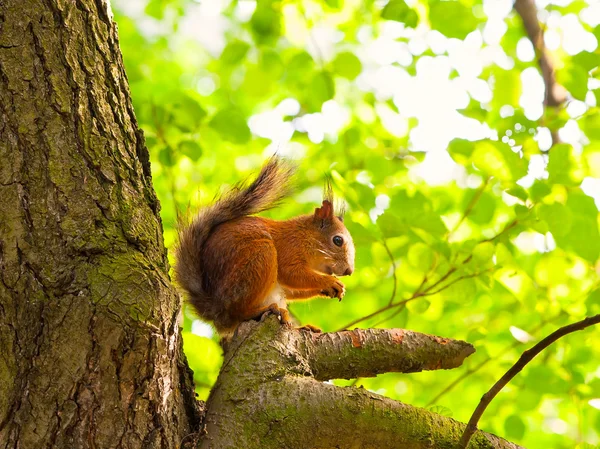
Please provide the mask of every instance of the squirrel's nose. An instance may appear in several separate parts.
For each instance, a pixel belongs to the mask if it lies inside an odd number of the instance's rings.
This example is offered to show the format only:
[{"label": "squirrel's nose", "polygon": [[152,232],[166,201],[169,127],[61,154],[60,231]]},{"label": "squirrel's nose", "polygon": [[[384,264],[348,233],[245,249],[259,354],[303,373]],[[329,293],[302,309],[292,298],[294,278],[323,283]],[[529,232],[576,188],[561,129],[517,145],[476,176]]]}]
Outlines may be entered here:
[{"label": "squirrel's nose", "polygon": [[353,268],[349,267],[349,269],[348,267],[344,273],[344,276],[347,276],[352,274],[353,272]]}]

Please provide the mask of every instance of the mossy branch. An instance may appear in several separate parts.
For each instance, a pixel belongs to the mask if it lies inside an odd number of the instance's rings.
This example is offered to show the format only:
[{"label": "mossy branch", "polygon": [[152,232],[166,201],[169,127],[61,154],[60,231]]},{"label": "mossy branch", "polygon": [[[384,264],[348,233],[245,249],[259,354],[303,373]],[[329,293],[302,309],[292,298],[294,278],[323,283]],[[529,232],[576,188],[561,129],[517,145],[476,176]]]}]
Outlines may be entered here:
[{"label": "mossy branch", "polygon": [[295,332],[296,346],[300,354],[305,357],[316,380],[327,380],[337,378],[351,379],[358,377],[372,377],[385,372],[401,372],[406,373],[440,369],[450,369],[460,366],[465,358],[475,352],[474,348],[466,342],[441,338],[401,329],[354,329],[356,330],[321,334],[305,332]]},{"label": "mossy branch", "polygon": [[[331,378],[350,378],[359,374],[363,376],[388,371],[409,372],[458,366],[474,349],[466,343],[397,329],[388,330],[374,329],[347,331],[328,334],[316,334],[281,326],[276,317],[268,317],[263,323],[249,322],[242,324],[228,346],[223,367],[207,404],[204,434],[200,443],[200,448],[316,448],[442,448],[455,447],[466,425],[452,419],[381,396],[360,388],[342,388],[320,381]],[[472,448],[518,448],[514,444],[489,434],[478,433],[472,443]]]}]

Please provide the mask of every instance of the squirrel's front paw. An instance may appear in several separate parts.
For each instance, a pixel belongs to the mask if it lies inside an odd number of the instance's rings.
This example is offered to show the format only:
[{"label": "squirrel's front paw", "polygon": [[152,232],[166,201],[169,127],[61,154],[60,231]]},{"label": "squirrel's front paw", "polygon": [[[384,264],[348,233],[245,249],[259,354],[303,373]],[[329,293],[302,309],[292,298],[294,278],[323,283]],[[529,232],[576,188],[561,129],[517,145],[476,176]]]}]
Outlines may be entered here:
[{"label": "squirrel's front paw", "polygon": [[345,288],[344,284],[337,279],[335,279],[332,285],[322,290],[321,293],[325,296],[332,298],[337,298],[341,301],[345,293]]}]

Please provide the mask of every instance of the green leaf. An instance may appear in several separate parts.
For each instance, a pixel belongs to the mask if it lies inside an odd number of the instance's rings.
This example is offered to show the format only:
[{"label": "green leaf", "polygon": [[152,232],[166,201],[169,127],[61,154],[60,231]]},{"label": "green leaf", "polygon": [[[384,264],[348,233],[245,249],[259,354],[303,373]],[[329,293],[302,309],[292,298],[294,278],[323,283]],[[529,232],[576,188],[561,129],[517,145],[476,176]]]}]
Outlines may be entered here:
[{"label": "green leaf", "polygon": [[175,158],[173,157],[173,153],[172,149],[168,146],[164,146],[159,150],[159,154],[158,158],[160,163],[164,166],[168,167],[172,167],[175,163]]},{"label": "green leaf", "polygon": [[269,0],[257,0],[257,6],[250,21],[251,28],[257,41],[261,43],[272,41],[280,35],[281,31],[281,19],[282,15],[280,9],[280,2],[276,2]]},{"label": "green leaf", "polygon": [[531,197],[534,202],[538,202],[551,193],[551,189],[546,183],[545,181],[536,180],[530,189]]},{"label": "green leaf", "polygon": [[385,211],[385,212],[377,218],[377,223],[383,234],[387,238],[398,237],[406,234],[407,230],[407,226],[403,223],[403,219],[389,211]]},{"label": "green leaf", "polygon": [[205,386],[210,386],[216,381],[223,358],[222,355],[222,350],[218,343],[208,338],[198,336],[189,332],[182,332],[183,342],[184,349],[189,367],[193,370],[194,380],[197,386],[197,390],[202,399],[208,397],[209,389]]},{"label": "green leaf", "polygon": [[557,71],[557,81],[562,85],[577,99],[584,101],[587,93],[588,75],[587,71],[581,67],[576,65],[572,65]]},{"label": "green leaf", "polygon": [[545,204],[540,205],[539,210],[539,217],[548,223],[549,230],[555,238],[565,236],[571,231],[572,221],[573,221],[572,214],[569,208],[559,203],[554,203],[549,205]]},{"label": "green leaf", "polygon": [[159,20],[163,19],[166,2],[163,0],[149,0],[144,10],[147,15],[154,18]]},{"label": "green leaf", "polygon": [[591,109],[584,115],[580,121],[580,124],[583,130],[589,139],[600,140],[600,108],[596,107]]},{"label": "green leaf", "polygon": [[278,52],[267,49],[264,49],[260,55],[260,69],[263,74],[267,74],[274,79],[277,79],[283,74],[285,67],[282,59]]},{"label": "green leaf", "polygon": [[237,65],[245,57],[247,53],[250,48],[249,44],[243,41],[239,40],[234,40],[227,44],[223,51],[221,55],[221,61],[226,65]]},{"label": "green leaf", "polygon": [[600,65],[600,55],[596,53],[592,53],[587,51],[582,51],[572,57],[572,62],[583,69],[588,72]]},{"label": "green leaf", "polygon": [[509,146],[505,144],[495,141],[485,140],[476,142],[475,150],[472,156],[472,163],[483,172],[504,181],[516,181],[527,174],[527,161],[511,150]]},{"label": "green leaf", "polygon": [[200,126],[207,113],[202,107],[198,100],[195,98],[196,94],[191,92],[182,92],[178,95],[176,95],[172,101],[171,109],[174,124],[179,128],[185,131],[196,131]]},{"label": "green leaf", "polygon": [[430,270],[432,266],[434,258],[434,254],[431,248],[423,243],[418,242],[412,245],[411,245],[408,251],[408,260],[409,264],[423,272],[426,272]]},{"label": "green leaf", "polygon": [[513,440],[518,440],[522,439],[525,434],[526,427],[521,417],[515,414],[514,414],[505,419],[504,425],[505,433],[507,437]]},{"label": "green leaf", "polygon": [[593,199],[582,193],[575,192],[571,192],[568,197],[566,206],[570,209],[573,218],[570,232],[555,239],[557,244],[563,248],[572,249],[576,254],[590,262],[595,263],[600,255],[600,233],[598,229],[598,210],[595,205]]},{"label": "green leaf", "polygon": [[524,188],[518,185],[516,185],[506,190],[506,193],[517,198],[522,199],[520,200],[525,201],[528,199],[528,195]]},{"label": "green leaf", "polygon": [[453,0],[446,1],[438,1],[430,4],[429,11],[429,19],[432,28],[440,32],[450,38],[464,39],[468,34],[476,29],[478,21],[474,16],[472,10],[459,1]]},{"label": "green leaf", "polygon": [[391,20],[404,23],[408,27],[415,28],[418,23],[418,14],[406,4],[404,0],[390,0],[385,6],[382,11],[381,16],[384,19]]},{"label": "green leaf", "polygon": [[485,263],[489,262],[494,254],[495,250],[495,245],[490,242],[482,242],[477,245],[473,250],[473,258],[475,262],[481,263]]},{"label": "green leaf", "polygon": [[420,299],[413,301],[408,302],[406,305],[409,312],[416,314],[422,314],[426,312],[429,308],[431,304],[430,300],[425,299],[421,298]]},{"label": "green leaf", "polygon": [[342,52],[336,56],[333,62],[333,70],[339,75],[345,78],[352,80],[356,78],[360,73],[362,69],[362,65],[359,59],[353,53],[347,52]]},{"label": "green leaf", "polygon": [[[504,105],[518,106],[522,88],[522,83],[518,72],[511,70],[505,70],[498,67],[492,71],[493,86],[494,96],[492,102],[493,106],[498,109]],[[511,122],[517,120],[522,123],[524,122],[520,119],[517,119],[515,110],[515,117],[511,118]]]},{"label": "green leaf", "polygon": [[443,289],[440,294],[441,294],[445,301],[449,301],[464,304],[471,301],[478,290],[476,282],[473,278],[467,278],[450,284],[446,283],[448,287]]},{"label": "green leaf", "polygon": [[447,230],[441,219],[437,214],[433,212],[432,207],[428,199],[422,193],[417,193],[410,197],[406,191],[400,191],[391,197],[390,207],[383,215],[390,213],[397,217],[397,224],[407,227],[420,229],[432,235],[442,236]]},{"label": "green leaf", "polygon": [[596,289],[590,294],[586,300],[587,313],[589,316],[594,315],[600,313],[600,289]]},{"label": "green leaf", "polygon": [[593,89],[592,92],[594,96],[596,101],[596,105],[599,105],[600,103],[600,89],[596,88],[598,89]]},{"label": "green leaf", "polygon": [[308,96],[308,102],[311,106],[311,111],[320,111],[323,103],[333,98],[335,93],[335,86],[331,75],[327,72],[320,72],[315,74],[310,83],[310,90],[307,92]]},{"label": "green leaf", "polygon": [[250,130],[245,118],[240,111],[234,108],[227,108],[219,111],[212,119],[209,124],[211,128],[215,129],[221,136],[224,139],[237,144],[242,144],[247,142],[251,136]]},{"label": "green leaf", "polygon": [[470,163],[471,156],[475,147],[475,143],[464,139],[453,139],[450,143],[448,149],[449,154],[454,160],[456,162],[462,165],[466,165]]},{"label": "green leaf", "polygon": [[338,9],[342,8],[343,4],[343,0],[325,0],[325,2],[330,8],[334,9]]},{"label": "green leaf", "polygon": [[313,58],[304,50],[294,54],[289,59],[285,65],[286,69],[286,78],[293,82],[304,82],[308,73],[312,72],[315,65]]},{"label": "green leaf", "polygon": [[574,179],[572,172],[576,162],[573,156],[573,149],[571,145],[561,143],[553,146],[550,152],[548,165],[547,168],[549,175],[548,182],[557,184],[572,185],[576,185],[580,183],[581,179]]},{"label": "green leaf", "polygon": [[[487,192],[483,192],[473,206],[471,211],[468,216],[468,219],[474,223],[481,225],[489,223],[492,219],[495,213],[497,198]],[[475,190],[471,190],[463,198],[462,205],[462,209],[466,211],[475,196],[479,193]]]},{"label": "green leaf", "polygon": [[179,151],[183,154],[191,159],[191,160],[196,161],[199,159],[202,154],[202,149],[199,144],[195,141],[191,140],[184,140],[179,143]]},{"label": "green leaf", "polygon": [[530,213],[530,209],[528,207],[518,204],[517,203],[514,207],[515,213],[518,219],[524,219],[528,217]]}]

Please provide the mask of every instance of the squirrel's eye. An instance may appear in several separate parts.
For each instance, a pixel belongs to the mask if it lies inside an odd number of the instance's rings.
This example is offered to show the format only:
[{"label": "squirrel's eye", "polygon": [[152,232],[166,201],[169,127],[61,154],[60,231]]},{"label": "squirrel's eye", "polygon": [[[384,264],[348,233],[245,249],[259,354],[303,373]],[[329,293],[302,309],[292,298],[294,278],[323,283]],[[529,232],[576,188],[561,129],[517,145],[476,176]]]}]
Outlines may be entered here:
[{"label": "squirrel's eye", "polygon": [[336,246],[340,247],[343,245],[344,241],[342,237],[337,235],[333,237],[333,242]]}]

